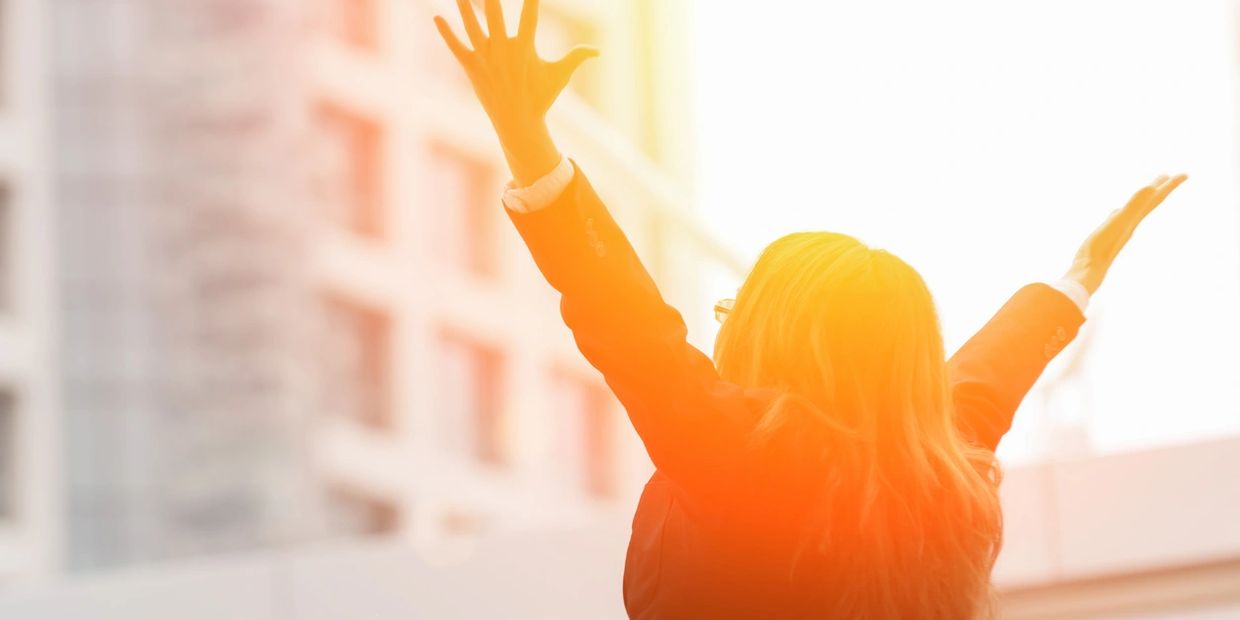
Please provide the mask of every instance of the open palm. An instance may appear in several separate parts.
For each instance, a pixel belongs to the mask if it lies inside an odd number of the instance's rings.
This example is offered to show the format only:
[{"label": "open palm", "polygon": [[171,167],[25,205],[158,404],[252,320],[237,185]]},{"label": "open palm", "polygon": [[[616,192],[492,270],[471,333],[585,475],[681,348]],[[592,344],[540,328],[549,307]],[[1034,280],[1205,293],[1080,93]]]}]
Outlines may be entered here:
[{"label": "open palm", "polygon": [[535,50],[535,36],[538,22],[539,0],[525,0],[517,37],[509,37],[499,0],[484,0],[488,33],[484,33],[470,0],[458,0],[458,6],[470,45],[466,45],[453,31],[444,18],[437,16],[434,21],[446,43],[464,69],[497,134],[517,177],[530,176],[523,168],[548,169],[546,162],[536,161],[540,142],[544,140],[546,114],[584,61],[599,54],[594,48],[579,45],[558,61],[544,61]]},{"label": "open palm", "polygon": [[1168,195],[1187,179],[1186,175],[1171,177],[1163,175],[1137,192],[1123,208],[1113,211],[1106,221],[1090,236],[1080,248],[1067,276],[1081,283],[1092,294],[1097,291],[1114,261],[1125,246],[1140,223],[1166,199]]}]

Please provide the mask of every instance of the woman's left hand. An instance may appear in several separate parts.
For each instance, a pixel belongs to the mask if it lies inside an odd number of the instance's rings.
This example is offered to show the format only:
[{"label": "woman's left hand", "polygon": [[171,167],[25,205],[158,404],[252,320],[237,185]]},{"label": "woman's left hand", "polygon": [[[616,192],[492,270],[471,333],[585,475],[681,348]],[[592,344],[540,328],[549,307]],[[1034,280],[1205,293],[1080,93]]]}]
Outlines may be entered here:
[{"label": "woman's left hand", "polygon": [[1090,236],[1080,248],[1066,277],[1082,284],[1091,295],[1100,287],[1112,264],[1131,237],[1137,226],[1181,184],[1187,179],[1187,175],[1167,176],[1163,175],[1137,192],[1124,208],[1113,211],[1106,221]]}]

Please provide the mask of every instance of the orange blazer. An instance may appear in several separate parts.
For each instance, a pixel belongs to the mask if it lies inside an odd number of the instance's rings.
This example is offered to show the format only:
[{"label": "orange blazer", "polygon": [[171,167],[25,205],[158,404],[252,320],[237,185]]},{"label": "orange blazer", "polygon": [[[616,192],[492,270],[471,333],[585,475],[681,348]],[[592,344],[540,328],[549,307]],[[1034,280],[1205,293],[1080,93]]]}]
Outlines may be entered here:
[{"label": "orange blazer", "polygon": [[[663,300],[652,278],[580,169],[566,191],[549,207],[526,214],[506,210],[546,280],[561,294],[561,313],[584,357],[599,371],[625,409],[657,470],[644,489],[634,519],[624,575],[624,601],[631,618],[799,617],[810,610],[803,596],[788,584],[786,567],[791,551],[780,536],[784,516],[797,510],[786,498],[795,496],[796,466],[774,453],[756,454],[748,445],[754,426],[774,395],[770,390],[745,389],[721,380],[710,358],[687,342],[683,317]],[[1017,407],[1051,359],[1074,338],[1085,317],[1065,295],[1042,283],[1021,288],[948,362],[958,428],[964,436],[992,451],[1009,428]]]}]

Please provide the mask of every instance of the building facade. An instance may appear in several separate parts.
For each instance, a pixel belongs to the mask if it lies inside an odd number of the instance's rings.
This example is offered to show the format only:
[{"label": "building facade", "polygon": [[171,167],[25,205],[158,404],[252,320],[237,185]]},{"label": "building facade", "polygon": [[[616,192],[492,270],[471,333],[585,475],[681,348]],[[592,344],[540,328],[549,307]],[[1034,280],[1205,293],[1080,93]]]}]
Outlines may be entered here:
[{"label": "building facade", "polygon": [[45,47],[46,15],[40,1],[10,0],[0,4],[0,262],[0,574],[44,575],[53,570],[57,553],[55,523],[61,511],[61,494],[46,481],[60,477],[61,465],[51,448],[58,443],[59,420],[41,413],[59,408],[54,359],[56,291],[53,280],[50,178],[47,173],[50,144],[46,82],[49,60]]},{"label": "building facade", "polygon": [[[428,545],[467,539],[485,530],[586,521],[630,505],[649,470],[648,460],[596,373],[582,362],[559,319],[556,298],[541,279],[495,201],[507,176],[493,134],[459,67],[426,26],[434,13],[455,14],[450,3],[360,3],[323,15],[311,68],[328,178],[318,187],[340,208],[319,231],[313,263],[341,338],[324,380],[338,414],[321,422],[313,436],[316,463],[367,530],[397,529]],[[695,288],[696,276],[708,269],[735,274],[740,266],[690,222],[687,153],[666,148],[662,114],[688,113],[683,86],[663,90],[647,72],[647,45],[661,46],[651,20],[654,3],[546,2],[539,34],[545,55],[563,54],[573,42],[595,44],[606,51],[596,65],[584,68],[552,120],[562,150],[579,161],[607,197],[674,302],[698,309],[690,318],[703,341],[708,335],[709,303]],[[379,382],[362,388],[349,378]]]},{"label": "building facade", "polygon": [[[0,579],[14,580],[363,534],[401,537],[435,553],[453,553],[481,535],[613,518],[631,504],[650,468],[644,452],[595,371],[582,361],[558,317],[557,302],[506,222],[497,198],[507,175],[489,124],[430,22],[433,14],[455,12],[454,3],[428,0],[196,0],[190,3],[9,0],[3,4],[5,105],[0,123],[4,201],[0,216]],[[696,285],[707,272],[717,281],[732,280],[742,267],[694,224],[690,211],[687,103],[678,45],[653,23],[677,19],[679,3],[547,2],[539,45],[551,56],[578,42],[602,46],[604,57],[582,71],[552,120],[562,149],[588,169],[675,305],[684,309],[697,343],[709,341],[710,294]]]}]

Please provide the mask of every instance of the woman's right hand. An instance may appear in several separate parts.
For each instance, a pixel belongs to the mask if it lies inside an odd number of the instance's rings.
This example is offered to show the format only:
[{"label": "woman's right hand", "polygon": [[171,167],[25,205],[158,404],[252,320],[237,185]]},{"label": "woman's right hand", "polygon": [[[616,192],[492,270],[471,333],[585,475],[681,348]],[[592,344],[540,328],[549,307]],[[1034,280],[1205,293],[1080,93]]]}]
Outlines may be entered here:
[{"label": "woman's right hand", "polygon": [[1113,262],[1129,240],[1137,227],[1168,195],[1187,179],[1187,175],[1180,174],[1174,177],[1161,176],[1151,184],[1139,190],[1123,208],[1115,210],[1108,218],[1081,246],[1066,277],[1083,285],[1092,296],[1099,288]]},{"label": "woman's right hand", "polygon": [[584,46],[575,47],[562,60],[547,62],[538,56],[534,45],[540,0],[525,0],[517,36],[513,39],[508,36],[500,0],[484,0],[489,36],[484,34],[469,0],[458,0],[458,5],[472,49],[461,41],[442,17],[436,16],[435,22],[444,40],[464,69],[498,136],[516,181],[520,186],[528,186],[553,169],[561,159],[551,140],[545,124],[545,115],[583,62],[598,55],[597,50]]}]

